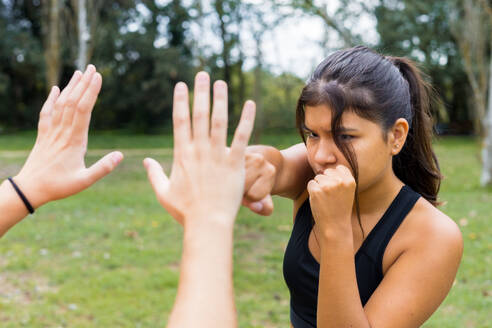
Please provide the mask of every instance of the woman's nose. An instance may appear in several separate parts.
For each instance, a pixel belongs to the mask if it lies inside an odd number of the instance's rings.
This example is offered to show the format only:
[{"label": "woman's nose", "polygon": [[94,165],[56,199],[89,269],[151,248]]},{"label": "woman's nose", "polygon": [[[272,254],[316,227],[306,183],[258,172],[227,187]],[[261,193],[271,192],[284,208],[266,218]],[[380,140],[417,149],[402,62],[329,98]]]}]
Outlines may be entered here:
[{"label": "woman's nose", "polygon": [[316,150],[316,152],[314,158],[318,165],[322,167],[326,167],[335,164],[337,161],[337,157],[336,152],[337,148],[335,144],[334,143],[326,142],[321,141],[318,146]]}]

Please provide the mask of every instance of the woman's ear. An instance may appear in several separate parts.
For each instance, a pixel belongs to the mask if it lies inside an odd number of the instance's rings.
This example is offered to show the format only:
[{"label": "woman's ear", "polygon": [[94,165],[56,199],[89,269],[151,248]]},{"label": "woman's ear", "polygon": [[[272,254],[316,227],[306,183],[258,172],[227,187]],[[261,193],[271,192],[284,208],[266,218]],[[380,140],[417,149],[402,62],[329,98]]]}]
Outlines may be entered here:
[{"label": "woman's ear", "polygon": [[409,129],[409,125],[406,119],[402,118],[399,118],[390,130],[388,136],[388,140],[392,155],[396,155],[400,152],[404,145],[408,134]]}]

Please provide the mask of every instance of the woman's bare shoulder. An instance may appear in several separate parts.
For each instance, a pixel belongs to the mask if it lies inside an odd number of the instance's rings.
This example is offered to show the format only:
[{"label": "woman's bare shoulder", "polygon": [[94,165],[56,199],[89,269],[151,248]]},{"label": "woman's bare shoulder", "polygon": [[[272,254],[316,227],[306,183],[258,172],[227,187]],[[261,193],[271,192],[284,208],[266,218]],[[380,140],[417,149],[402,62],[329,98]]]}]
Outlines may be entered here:
[{"label": "woman's bare shoulder", "polygon": [[463,241],[461,232],[457,224],[448,216],[422,197],[417,202],[406,218],[403,222],[401,228],[401,236],[406,235],[402,238],[408,242],[406,249],[410,248],[421,247],[434,249],[439,252],[454,252],[461,257],[463,245]]}]

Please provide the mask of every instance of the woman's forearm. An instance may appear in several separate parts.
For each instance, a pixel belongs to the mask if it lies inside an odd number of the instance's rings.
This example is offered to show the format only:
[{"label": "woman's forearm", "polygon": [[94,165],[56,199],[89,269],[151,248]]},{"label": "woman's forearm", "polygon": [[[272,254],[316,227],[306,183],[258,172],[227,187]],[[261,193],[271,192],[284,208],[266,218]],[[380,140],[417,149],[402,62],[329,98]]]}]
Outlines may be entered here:
[{"label": "woman's forearm", "polygon": [[[247,147],[247,154],[252,153],[259,154],[263,155],[260,161],[265,161],[270,164],[274,167],[274,171],[273,180],[274,180],[271,194],[277,194],[280,186],[278,185],[279,181],[278,177],[282,176],[284,165],[284,158],[282,155],[281,151],[276,148],[272,146],[264,145],[253,145]],[[261,164],[255,164],[258,166],[264,166]]]},{"label": "woman's forearm", "polygon": [[341,238],[340,237],[325,242],[326,247],[322,247],[321,256],[317,316],[317,327],[322,328],[337,328],[346,327],[369,328],[370,324],[365,314],[364,309],[361,303],[357,285],[354,257],[353,253],[354,251],[352,238]]},{"label": "woman's forearm", "polygon": [[304,144],[300,143],[292,146],[281,151],[271,146],[261,145],[249,146],[247,151],[261,154],[263,158],[275,168],[274,182],[271,192],[272,195],[278,195],[292,199],[296,197],[305,189],[307,181],[312,178],[313,172],[307,160],[307,152]]}]

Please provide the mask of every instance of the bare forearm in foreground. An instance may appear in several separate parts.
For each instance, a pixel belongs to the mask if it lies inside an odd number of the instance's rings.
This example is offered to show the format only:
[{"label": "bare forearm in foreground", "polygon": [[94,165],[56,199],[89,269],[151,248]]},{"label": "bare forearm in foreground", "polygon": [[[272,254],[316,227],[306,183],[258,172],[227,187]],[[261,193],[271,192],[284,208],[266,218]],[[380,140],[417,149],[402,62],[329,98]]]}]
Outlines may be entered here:
[{"label": "bare forearm in foreground", "polygon": [[[228,224],[207,224],[203,226],[193,226],[185,228],[179,286],[175,304],[168,324],[168,328],[181,327],[221,327],[228,328],[237,326],[232,274],[233,226]],[[191,222],[198,221],[191,218]]]}]

